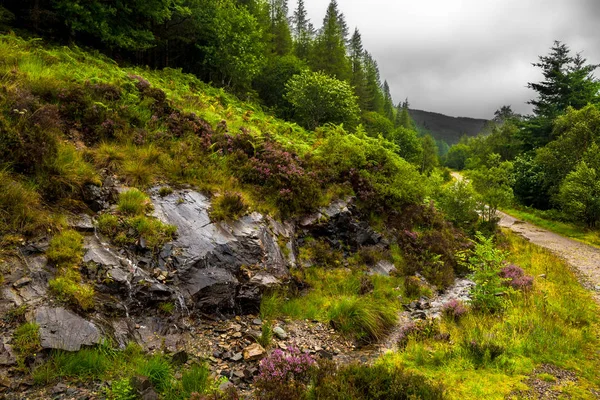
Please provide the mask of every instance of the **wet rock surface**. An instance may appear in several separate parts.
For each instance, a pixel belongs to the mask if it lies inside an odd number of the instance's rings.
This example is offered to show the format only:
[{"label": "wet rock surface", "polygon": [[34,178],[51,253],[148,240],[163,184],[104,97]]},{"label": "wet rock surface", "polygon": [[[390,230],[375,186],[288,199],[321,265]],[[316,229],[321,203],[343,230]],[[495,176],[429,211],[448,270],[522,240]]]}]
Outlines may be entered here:
[{"label": "wet rock surface", "polygon": [[39,332],[41,347],[49,349],[57,349],[69,351],[77,351],[83,346],[89,346],[97,344],[101,341],[101,334],[98,328],[92,323],[61,307],[54,308],[50,307],[41,307],[35,310],[33,317],[33,321],[39,325]]},{"label": "wet rock surface", "polygon": [[162,197],[156,194],[152,196],[156,215],[161,221],[177,226],[177,239],[172,242],[167,267],[171,266],[177,273],[177,285],[180,292],[196,308],[207,310],[220,310],[247,309],[258,305],[263,291],[269,287],[276,286],[290,278],[289,269],[294,263],[294,258],[286,255],[280,247],[281,237],[286,245],[293,246],[294,226],[289,223],[285,224],[279,223],[258,213],[253,213],[233,222],[212,222],[209,217],[210,200],[205,196],[192,190],[184,190]]}]

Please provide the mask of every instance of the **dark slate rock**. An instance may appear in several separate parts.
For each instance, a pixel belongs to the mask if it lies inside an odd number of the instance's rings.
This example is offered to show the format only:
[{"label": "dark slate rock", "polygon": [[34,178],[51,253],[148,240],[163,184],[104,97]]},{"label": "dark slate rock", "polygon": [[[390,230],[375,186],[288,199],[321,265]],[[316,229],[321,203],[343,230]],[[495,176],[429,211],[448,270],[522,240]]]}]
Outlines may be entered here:
[{"label": "dark slate rock", "polygon": [[83,346],[89,346],[99,343],[101,339],[101,334],[97,327],[92,323],[63,308],[39,307],[34,313],[34,320],[40,327],[39,331],[41,344],[43,348],[59,349],[67,351],[77,351]]}]

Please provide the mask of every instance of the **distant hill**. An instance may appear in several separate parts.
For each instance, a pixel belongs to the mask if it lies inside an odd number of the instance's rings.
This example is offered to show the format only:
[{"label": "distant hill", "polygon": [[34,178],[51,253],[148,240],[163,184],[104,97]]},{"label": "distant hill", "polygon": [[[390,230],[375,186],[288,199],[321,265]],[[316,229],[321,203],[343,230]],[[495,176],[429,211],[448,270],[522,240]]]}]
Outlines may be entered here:
[{"label": "distant hill", "polygon": [[474,136],[478,134],[483,128],[487,120],[464,117],[452,117],[438,113],[419,110],[410,109],[409,112],[419,131],[429,131],[436,140],[442,140],[451,145],[457,143],[463,135]]}]

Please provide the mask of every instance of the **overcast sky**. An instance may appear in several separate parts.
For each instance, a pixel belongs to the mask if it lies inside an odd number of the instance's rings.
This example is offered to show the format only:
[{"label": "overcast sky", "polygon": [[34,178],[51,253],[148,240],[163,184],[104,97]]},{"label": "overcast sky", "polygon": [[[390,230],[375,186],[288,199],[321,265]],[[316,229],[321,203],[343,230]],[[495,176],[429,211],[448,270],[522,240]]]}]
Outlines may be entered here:
[{"label": "overcast sky", "polygon": [[[387,79],[395,102],[408,98],[412,108],[438,112],[454,116],[465,116],[490,119],[501,105],[510,104],[514,111],[527,114],[531,109],[525,102],[534,97],[535,93],[526,88],[527,83],[541,80],[540,70],[530,65],[541,55],[547,55],[554,40],[563,40],[575,53],[581,51],[589,63],[600,63],[600,0],[343,0],[338,0],[339,9],[344,13],[351,32],[357,27],[361,33],[364,46],[376,59],[383,79]],[[329,0],[304,0],[313,26],[320,28]],[[289,0],[290,13],[296,8],[296,0]]]}]

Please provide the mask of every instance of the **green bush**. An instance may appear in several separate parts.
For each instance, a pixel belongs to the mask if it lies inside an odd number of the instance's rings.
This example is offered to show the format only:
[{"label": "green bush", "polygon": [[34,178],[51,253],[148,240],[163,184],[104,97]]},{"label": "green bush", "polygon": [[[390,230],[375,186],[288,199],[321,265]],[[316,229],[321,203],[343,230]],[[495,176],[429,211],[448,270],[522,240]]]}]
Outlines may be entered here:
[{"label": "green bush", "polygon": [[467,231],[473,228],[478,219],[476,194],[471,185],[464,180],[462,180],[443,188],[439,196],[438,201],[439,208],[442,210],[448,220],[460,228]]},{"label": "green bush", "polygon": [[395,325],[397,317],[395,311],[384,304],[366,301],[359,297],[341,297],[337,301],[328,311],[328,316],[333,326],[338,330],[343,333],[352,335],[361,340],[367,341],[380,339],[389,329]]},{"label": "green bush", "polygon": [[156,389],[161,392],[171,387],[173,378],[172,368],[167,359],[161,355],[155,355],[146,361],[138,368],[137,372],[141,375],[147,377]]},{"label": "green bush", "polygon": [[95,292],[93,286],[81,282],[81,277],[76,271],[71,271],[62,276],[57,277],[49,281],[49,288],[59,300],[65,301],[80,307],[84,311],[91,310],[94,306],[94,300]]},{"label": "green bush", "polygon": [[27,187],[20,182],[14,179],[8,172],[0,170],[0,236],[4,233],[19,233],[30,235],[38,231],[47,226],[49,222],[44,212],[42,211],[40,197],[36,191]]},{"label": "green bush", "polygon": [[117,205],[117,209],[122,213],[126,215],[134,216],[138,215],[142,215],[152,210],[152,204],[148,196],[144,193],[137,189],[134,188],[120,193]]},{"label": "green bush", "polygon": [[26,357],[35,355],[35,353],[41,349],[39,330],[39,325],[32,322],[28,322],[18,327],[13,333],[12,344],[15,350],[19,355],[21,357]]},{"label": "green bush", "polygon": [[476,237],[477,241],[471,253],[466,260],[465,254],[461,257],[466,265],[472,272],[472,278],[475,284],[471,290],[471,305],[476,309],[486,312],[494,313],[503,310],[507,305],[507,299],[505,296],[509,289],[504,285],[505,279],[501,278],[500,272],[503,267],[506,254],[494,246],[493,237],[487,238],[477,232]]},{"label": "green bush", "polygon": [[187,370],[182,373],[181,384],[184,395],[188,398],[193,393],[203,394],[208,392],[211,388],[210,371],[206,364],[194,364]]},{"label": "green bush", "polygon": [[66,268],[73,267],[80,263],[83,256],[83,237],[77,232],[73,230],[66,230],[54,236],[50,242],[49,247],[46,253],[48,261],[60,268]]},{"label": "green bush", "polygon": [[106,390],[106,395],[108,400],[136,400],[138,397],[133,387],[131,386],[130,379],[126,378],[122,378],[112,382],[110,388]]},{"label": "green bush", "polygon": [[286,91],[284,98],[292,104],[295,120],[301,125],[308,129],[313,129],[326,123],[342,124],[351,129],[357,125],[359,118],[360,110],[352,88],[348,83],[331,77],[321,72],[314,72],[307,70],[289,79],[286,85]]},{"label": "green bush", "polygon": [[224,220],[229,221],[237,220],[245,214],[248,208],[241,194],[233,192],[225,192],[223,195],[214,197],[211,202],[211,207],[208,213],[212,221],[222,221]]},{"label": "green bush", "polygon": [[308,393],[307,398],[317,400],[344,400],[348,399],[359,400],[403,400],[420,399],[429,400],[445,398],[445,391],[442,386],[433,382],[422,376],[406,371],[399,367],[388,368],[382,365],[369,366],[362,364],[354,364],[339,366],[330,361],[319,361],[319,368],[315,370],[315,378],[311,389]]}]

